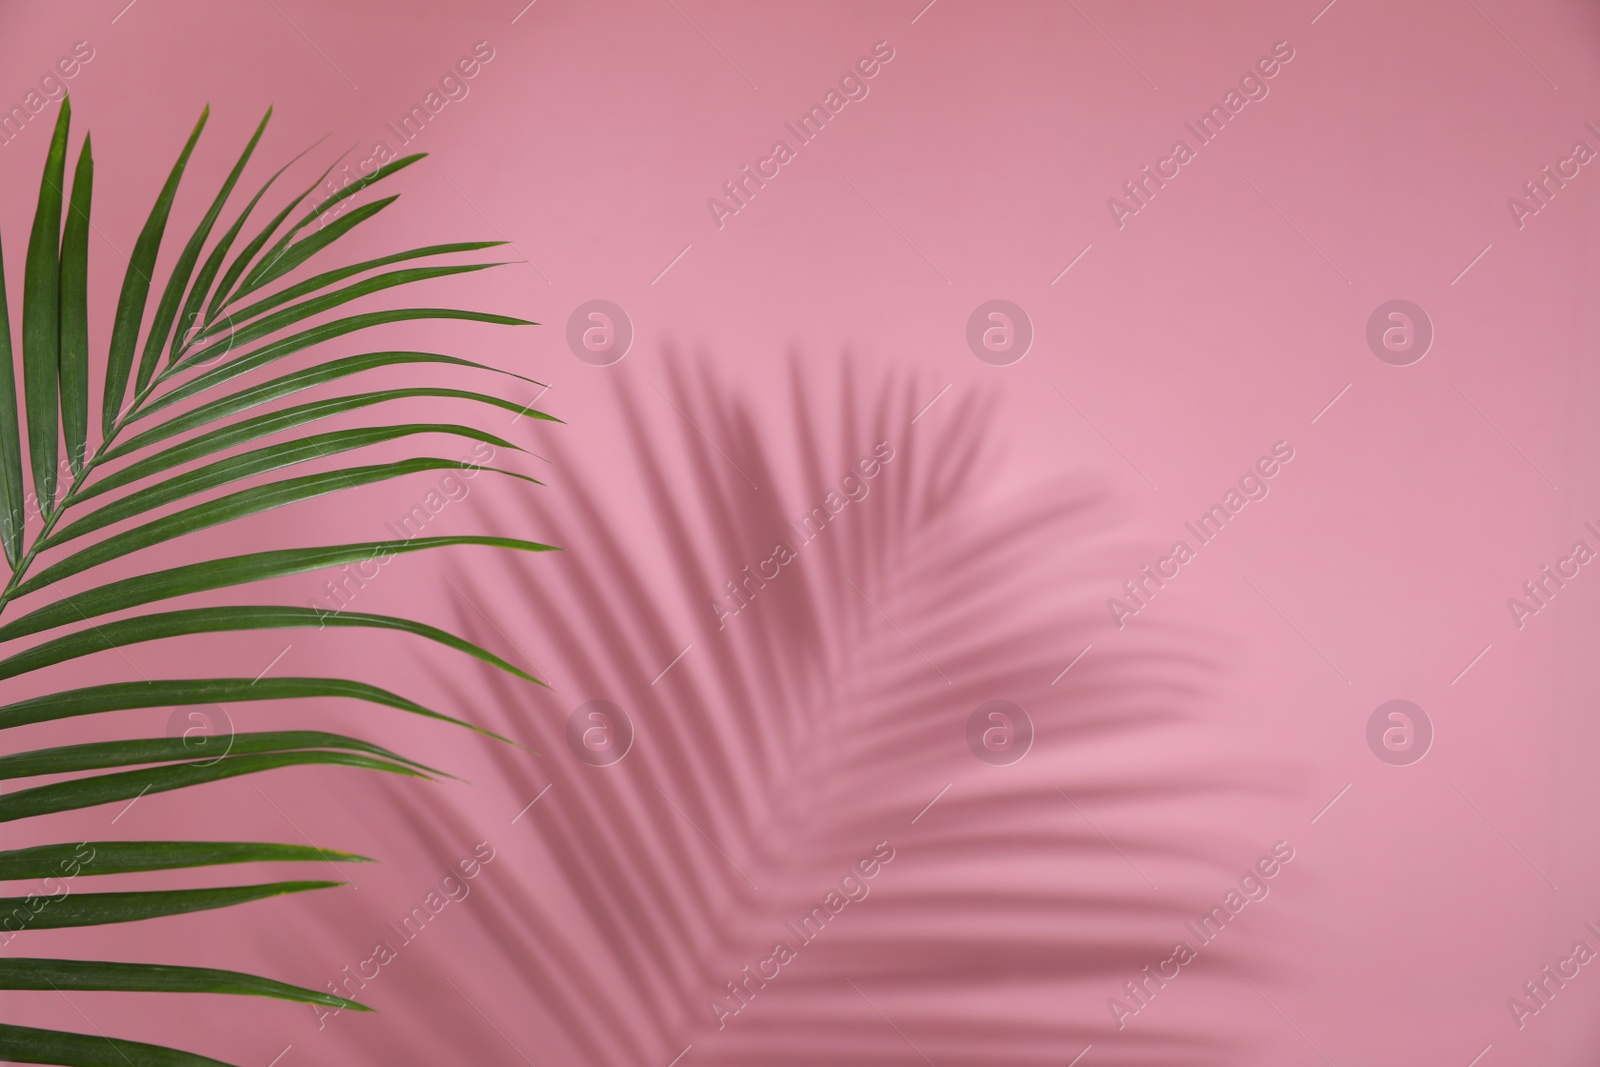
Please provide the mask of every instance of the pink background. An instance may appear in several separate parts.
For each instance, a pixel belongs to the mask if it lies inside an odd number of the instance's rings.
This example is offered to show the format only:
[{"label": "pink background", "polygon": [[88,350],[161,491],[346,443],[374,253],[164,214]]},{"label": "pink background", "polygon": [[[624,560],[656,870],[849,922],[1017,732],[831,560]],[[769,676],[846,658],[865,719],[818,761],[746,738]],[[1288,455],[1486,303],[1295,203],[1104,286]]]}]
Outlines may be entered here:
[{"label": "pink background", "polygon": [[[1600,602],[1589,567],[1519,632],[1505,601],[1600,519],[1594,421],[1591,167],[1519,230],[1505,201],[1592,132],[1598,17],[1580,3],[1004,3],[750,5],[699,1],[347,4],[118,2],[9,6],[0,15],[0,104],[10,105],[80,39],[96,53],[71,84],[77,129],[93,128],[98,169],[91,325],[103,345],[126,251],[195,114],[209,101],[214,114],[170,233],[185,235],[263,108],[276,105],[258,173],[332,132],[313,158],[370,145],[480,40],[495,56],[414,142],[432,158],[395,180],[403,201],[351,237],[344,258],[437,241],[508,237],[522,263],[435,286],[427,301],[524,315],[547,325],[392,330],[395,346],[439,347],[550,383],[540,404],[568,425],[484,424],[548,458],[498,457],[547,487],[480,479],[437,529],[549,539],[563,556],[509,559],[479,548],[399,559],[355,604],[457,627],[551,681],[553,693],[505,683],[477,664],[407,639],[288,633],[129,650],[140,672],[213,671],[285,675],[344,670],[513,734],[538,756],[360,708],[236,710],[239,727],[340,723],[474,782],[388,788],[345,772],[309,769],[161,796],[12,830],[8,843],[82,836],[303,840],[381,857],[350,889],[8,947],[238,967],[321,988],[481,839],[497,859],[364,994],[384,1015],[317,1021],[303,1006],[99,995],[8,994],[4,1018],[174,1043],[237,1063],[644,1063],[707,1063],[1308,1063],[1581,1064],[1600,1041],[1600,979],[1586,969],[1519,1032],[1504,1002],[1600,921],[1593,657]],[[706,601],[882,438],[898,457],[760,609],[719,633]],[[898,851],[861,902],[721,1032],[704,1002],[880,839]],[[1270,892],[1119,1033],[1105,1004],[1279,840],[1296,850]],[[1295,459],[1125,630],[1104,603],[1280,439]],[[1280,40],[1295,56],[1230,126],[1120,230],[1105,203]],[[895,55],[819,137],[719,230],[705,203],[880,40]],[[242,547],[374,539],[429,488],[420,478],[261,518]],[[48,115],[0,150],[9,287],[16,295]],[[961,740],[970,709],[994,697],[1022,702],[1039,728],[1035,751],[1007,769],[978,763]],[[613,768],[586,768],[564,746],[566,715],[593,697],[621,702],[639,724],[635,750]],[[1367,716],[1393,697],[1420,703],[1437,734],[1421,763],[1392,768],[1367,751]],[[636,334],[626,359],[597,369],[567,350],[567,316],[594,297],[625,307]],[[1372,309],[1400,297],[1426,308],[1437,335],[1420,363],[1386,366],[1363,339]],[[967,316],[996,296],[1025,308],[1036,338],[1020,363],[986,366],[965,345]],[[104,656],[6,685],[6,698],[128,672]],[[166,563],[241,545],[204,534],[148,555]],[[284,603],[318,597],[323,575],[275,583]],[[30,730],[29,743],[86,737],[82,726]],[[116,720],[161,731],[163,709]]]}]

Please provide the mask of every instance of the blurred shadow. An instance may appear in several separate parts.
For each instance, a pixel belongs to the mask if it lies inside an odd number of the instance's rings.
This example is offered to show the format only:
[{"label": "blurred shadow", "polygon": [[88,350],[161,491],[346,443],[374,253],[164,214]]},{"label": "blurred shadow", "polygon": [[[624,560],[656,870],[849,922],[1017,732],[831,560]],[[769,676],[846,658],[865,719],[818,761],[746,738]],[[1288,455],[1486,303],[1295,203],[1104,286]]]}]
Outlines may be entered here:
[{"label": "blurred shadow", "polygon": [[[923,387],[908,379],[874,380],[844,361],[835,380],[793,359],[788,383],[790,434],[768,404],[731,397],[705,366],[674,358],[663,390],[618,387],[634,471],[604,470],[557,449],[559,476],[514,511],[487,515],[496,532],[564,546],[558,558],[480,557],[451,579],[484,614],[462,608],[458,630],[475,640],[531,650],[558,688],[536,694],[495,672],[447,680],[475,720],[539,752],[487,744],[472,789],[389,789],[383,798],[430,856],[447,865],[490,826],[504,864],[455,929],[443,966],[456,989],[410,996],[397,984],[369,1001],[389,1011],[342,1048],[350,1062],[600,1064],[690,1064],[1065,1064],[1094,1041],[1093,1063],[1223,1063],[1231,1059],[1220,1038],[1143,1020],[1119,1033],[1106,1006],[1141,969],[1169,955],[1194,906],[1152,886],[1145,872],[1214,867],[1218,836],[1179,830],[1160,814],[1208,789],[1242,788],[1239,769],[1142,757],[1146,739],[1194,713],[1214,662],[1191,636],[1146,628],[1140,642],[1107,642],[1102,601],[1113,522],[1104,491],[1080,478],[1017,494],[998,487],[992,405]],[[599,697],[621,706],[636,732],[630,750],[610,766],[586,763],[568,741],[568,715]],[[1024,707],[1035,736],[1020,760],[981,759],[967,739],[975,708],[998,698]],[[868,895],[840,909],[809,944],[792,930],[854,868]],[[641,494],[623,509],[585,481],[636,476]],[[829,513],[808,541],[791,524],[817,504]],[[868,880],[857,865],[883,841],[894,853]],[[781,940],[795,952],[776,972],[761,969]],[[794,556],[771,572],[778,541]],[[1234,963],[1216,948],[1213,973]],[[503,821],[538,794],[510,828]]]}]

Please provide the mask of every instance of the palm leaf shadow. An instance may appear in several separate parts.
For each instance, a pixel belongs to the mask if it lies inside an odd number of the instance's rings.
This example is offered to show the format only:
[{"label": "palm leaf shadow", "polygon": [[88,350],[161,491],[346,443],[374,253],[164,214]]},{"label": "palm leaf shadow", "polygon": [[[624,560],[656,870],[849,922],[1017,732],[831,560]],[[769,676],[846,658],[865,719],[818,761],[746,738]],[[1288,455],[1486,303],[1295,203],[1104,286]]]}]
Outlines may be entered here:
[{"label": "palm leaf shadow", "polygon": [[[532,650],[557,687],[530,710],[526,694],[496,678],[462,701],[540,756],[491,745],[471,796],[427,799],[393,788],[385,799],[428,854],[447,864],[474,837],[495,836],[507,866],[470,909],[472,930],[440,963],[453,985],[360,1031],[369,1062],[449,1062],[471,1046],[475,1063],[614,1064],[699,1064],[1063,1064],[1092,1041],[1097,1063],[1221,1063],[1220,1044],[1153,1025],[1106,1042],[1106,998],[1168,950],[1192,908],[1145,883],[1145,868],[1213,862],[1215,842],[1179,835],[1154,817],[1103,835],[1122,816],[1224,786],[1215,768],[1093,763],[1096,754],[1179,722],[1205,687],[1209,661],[1180,638],[1097,650],[1063,675],[1062,666],[1105,631],[1100,598],[1108,582],[1095,547],[1108,541],[1104,495],[1087,482],[1024,495],[988,487],[996,468],[990,406],[946,396],[936,419],[917,415],[934,391],[896,380],[869,390],[847,365],[825,407],[797,361],[790,372],[794,445],[780,448],[762,415],[711,379],[674,361],[662,396],[624,388],[618,397],[644,495],[621,513],[588,490],[565,457],[559,504],[528,494],[526,510],[493,516],[499,525],[567,548],[555,563],[460,575],[463,633]],[[720,627],[711,602],[779,539],[797,545],[793,521],[881,440],[896,450],[861,501],[850,503]],[[972,709],[995,697],[1023,705],[1037,730],[1031,751],[1009,767],[980,763],[964,740]],[[567,713],[597,697],[623,706],[637,730],[631,751],[610,767],[582,763],[567,743]],[[803,944],[788,929],[883,840],[896,854],[813,943]],[[797,953],[731,1017],[710,1007],[783,940]],[[672,560],[664,575],[645,561],[647,543]]]}]

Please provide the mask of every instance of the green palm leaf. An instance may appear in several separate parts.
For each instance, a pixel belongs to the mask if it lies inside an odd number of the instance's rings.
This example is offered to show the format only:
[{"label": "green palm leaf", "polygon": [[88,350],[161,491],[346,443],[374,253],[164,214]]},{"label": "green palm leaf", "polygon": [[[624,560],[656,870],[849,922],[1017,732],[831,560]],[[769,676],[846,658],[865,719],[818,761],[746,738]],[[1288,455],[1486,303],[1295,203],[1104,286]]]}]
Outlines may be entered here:
[{"label": "green palm leaf", "polygon": [[36,610],[0,627],[0,642],[93,618],[99,615],[175,597],[294,574],[371,561],[385,562],[392,555],[452,546],[476,545],[535,552],[556,550],[551,546],[514,539],[482,536],[445,536],[255,553],[185,565],[127,579],[82,592]]},{"label": "green palm leaf", "polygon": [[[435,319],[457,319],[502,325],[534,325],[529,321],[497,315],[453,309],[431,309],[403,309],[366,313],[325,323],[252,351],[220,365],[142,406],[139,412],[129,418],[131,422],[209,389],[213,386],[305,349],[348,334],[395,322]],[[182,369],[226,355],[232,348],[232,341],[226,341],[192,353],[174,367]]]},{"label": "green palm leaf", "polygon": [[[0,898],[0,917],[21,910],[28,915],[27,930],[56,929],[111,924],[218,909],[283,895],[339,886],[342,882],[301,880],[207,889],[101,893],[75,893],[59,899],[32,897]],[[35,908],[42,899],[48,902]]]},{"label": "green palm leaf", "polygon": [[0,660],[0,681],[94,653],[153,640],[201,634],[290,628],[361,627],[397,630],[423,637],[466,654],[531,683],[539,680],[480,646],[431,625],[393,616],[346,612],[335,614],[309,607],[273,605],[265,606],[232,606],[188,609],[117,620],[45,642]]},{"label": "green palm leaf", "polygon": [[[428,246],[388,255],[331,270],[284,288],[254,303],[229,314],[228,319],[234,325],[244,323],[269,310],[291,300],[295,300],[333,284],[376,268],[421,258],[487,249],[504,245],[504,241],[482,241]],[[195,339],[201,339],[226,327],[228,323],[219,323],[206,328]]]},{"label": "green palm leaf", "polygon": [[233,224],[217,242],[196,276],[180,313],[175,341],[181,341],[193,328],[199,320],[203,304],[229,252],[247,220],[259,202],[280,176],[307,152],[309,147],[269,177],[241,211]]},{"label": "green palm leaf", "polygon": [[337,996],[237,972],[205,968],[53,959],[21,958],[0,960],[0,989],[25,990],[105,990],[131,992],[183,992],[263,996],[303,1003],[370,1011],[366,1006]]},{"label": "green palm leaf", "polygon": [[234,259],[218,285],[207,308],[205,322],[211,323],[227,301],[233,288],[265,244],[299,204],[317,188],[337,164],[336,160],[313,182],[274,216]]},{"label": "green palm leaf", "polygon": [[10,566],[15,568],[21,556],[25,522],[23,473],[17,398],[15,388],[15,367],[4,275],[3,251],[0,251],[0,545]]},{"label": "green palm leaf", "polygon": [[[387,401],[423,397],[442,399],[464,399],[523,414],[523,406],[487,395],[464,390],[414,387],[325,399],[232,423],[132,464],[85,489],[75,491],[74,501],[81,502],[167,469],[249,441],[331,416]],[[518,451],[521,447],[479,430],[467,430],[467,436]],[[525,412],[535,418],[549,418],[533,412]]]},{"label": "green palm leaf", "polygon": [[135,244],[117,306],[108,352],[102,418],[103,431],[109,436],[121,409],[133,363],[134,353],[158,254],[165,228],[181,177],[209,116],[209,108],[205,108],[178,160],[173,167]]},{"label": "green palm leaf", "polygon": [[[269,109],[205,214],[188,241],[173,268],[151,324],[147,331],[145,348],[139,366],[136,381],[137,388],[143,392],[160,362],[160,352],[177,318],[179,306],[204,243],[263,134],[271,115]],[[174,333],[171,351],[175,354],[180,338]]]},{"label": "green palm leaf", "polygon": [[376,770],[422,778],[429,777],[409,767],[355,753],[315,750],[307,750],[224,757],[198,762],[92,776],[22,790],[0,797],[0,823],[135,799],[149,793],[159,793],[285,767],[322,764]]},{"label": "green palm leaf", "polygon": [[[186,737],[167,737],[70,745],[0,756],[0,779],[17,778],[165,762],[188,761],[212,754],[196,750],[202,747]],[[223,755],[232,756],[320,749],[341,749],[365,753],[436,775],[442,773],[368,742],[342,735],[320,731],[275,731],[204,738],[204,746],[214,745]]]},{"label": "green palm leaf", "polygon": [[132,493],[87,515],[56,533],[53,545],[203,491],[232,484],[250,476],[277,470],[291,465],[410,436],[429,433],[456,436],[515,451],[523,450],[499,436],[457,424],[409,424],[396,426],[364,427],[337,431],[284,442],[224,459]]},{"label": "green palm leaf", "polygon": [[4,1024],[0,1024],[0,1060],[19,1063],[62,1065],[66,1067],[232,1067],[222,1061],[161,1046],[125,1040]]},{"label": "green palm leaf", "polygon": [[[414,154],[396,160],[349,184],[313,208],[302,220],[289,230],[248,275],[230,300],[240,298],[280,277],[318,250],[330,243],[332,239],[322,240],[319,234],[303,240],[298,246],[313,245],[311,252],[300,252],[289,243],[303,229],[338,204],[399,171],[424,158],[426,154]],[[368,208],[363,218],[382,208]],[[348,232],[350,226],[344,226],[335,236]],[[338,222],[323,231],[337,227]],[[388,201],[379,201],[385,207]]]},{"label": "green palm leaf", "polygon": [[258,679],[232,678],[164,680],[111,683],[38,696],[0,707],[0,729],[90,714],[163,706],[188,706],[315,698],[345,698],[388,707],[474,730],[502,741],[507,740],[460,720],[428,708],[386,690],[357,681],[322,678],[263,678]]},{"label": "green palm leaf", "polygon": [[[65,577],[172,538],[299,501],[423,471],[440,470],[492,471],[538,485],[535,479],[509,471],[479,466],[461,461],[425,458],[307,475],[246,489],[163,517],[96,544],[58,562],[17,586],[16,595],[27,595]],[[53,547],[77,535],[70,526],[55,537],[43,539],[44,547]]]},{"label": "green palm leaf", "polygon": [[89,354],[87,278],[88,244],[93,177],[93,162],[90,138],[86,135],[73,181],[70,206],[63,236],[60,269],[60,355],[59,378],[63,428],[68,450],[70,468],[74,474],[81,473],[86,456],[88,425]]},{"label": "green palm leaf", "polygon": [[70,99],[63,98],[48,154],[26,258],[22,331],[25,389],[30,462],[41,512],[47,515],[54,509],[58,454],[59,414],[59,352],[60,240],[65,162],[70,115]]},{"label": "green palm leaf", "polygon": [[[397,351],[369,353],[341,358],[288,374],[200,405],[138,434],[104,452],[101,459],[111,461],[171,437],[312,387],[369,370],[412,363],[438,363],[492,371],[535,384],[543,384],[464,359],[422,352]],[[560,422],[552,416],[525,406],[515,410],[534,418]],[[95,494],[103,482],[79,493],[79,500]],[[434,396],[433,392],[410,392],[404,396]]]},{"label": "green palm leaf", "polygon": [[102,841],[73,844],[54,844],[0,852],[0,879],[13,880],[117,874],[252,862],[287,862],[310,861],[371,862],[367,857],[300,845],[220,842],[170,841],[154,842]]},{"label": "green palm leaf", "polygon": [[[527,383],[533,379],[451,355],[393,349],[321,359],[323,343],[388,325],[432,320],[527,326],[525,319],[467,309],[402,307],[325,316],[370,296],[499,265],[475,262],[417,262],[489,249],[502,242],[468,241],[429,245],[333,266],[297,281],[296,272],[397,202],[395,195],[352,206],[345,202],[423,158],[399,158],[304,208],[331,166],[237,248],[246,224],[288,165],[268,177],[218,238],[212,238],[264,135],[272,110],[260,120],[162,278],[156,268],[179,188],[210,115],[203,111],[161,187],[133,245],[102,356],[89,338],[89,237],[96,164],[88,137],[82,140],[69,197],[65,181],[72,108],[63,100],[46,160],[25,264],[21,324],[23,395],[19,403],[3,269],[0,265],[0,544],[12,571],[0,589],[0,615],[24,597],[27,611],[0,622],[0,681],[136,644],[231,632],[352,627],[417,636],[530,683],[543,684],[492,651],[437,627],[402,617],[276,604],[187,607],[109,618],[119,612],[289,575],[439,548],[482,546],[532,553],[552,550],[539,542],[476,534],[304,547],[285,546],[143,571],[133,562],[81,592],[50,596],[56,583],[169,541],[278,508],[420,473],[489,471],[538,485],[529,475],[457,459],[411,455],[381,463],[300,473],[293,468],[371,446],[396,447],[425,434],[519,456],[522,446],[471,423],[437,421],[351,426],[304,436],[300,426],[404,399],[463,400],[474,410],[557,422],[550,414],[493,394],[432,384],[394,386],[278,407],[276,401],[372,370],[426,366],[438,371],[490,370]],[[0,823],[31,819],[298,766],[349,768],[430,780],[454,777],[364,739],[316,728],[223,734],[197,748],[189,737],[90,737],[77,743],[0,754],[0,780],[44,778],[43,783],[0,794]],[[342,700],[471,729],[499,742],[505,738],[387,690],[348,678],[225,678],[115,681],[43,694],[0,705],[0,729],[144,708]],[[0,851],[0,879],[53,879],[269,862],[366,862],[362,855],[312,846],[222,841],[67,842]],[[329,1007],[362,1007],[328,994],[238,972],[144,963],[0,957],[0,989],[233,994],[271,997]],[[36,930],[130,922],[238,905],[342,883],[300,880],[228,886],[0,898],[0,929],[16,937]],[[220,1062],[170,1048],[90,1035],[0,1024],[0,1060],[84,1066],[211,1065]],[[225,383],[305,352],[310,358],[276,377],[225,393]],[[97,370],[104,381],[98,441],[89,426],[88,385]],[[32,532],[22,462],[24,433],[39,514]],[[57,462],[63,440],[71,484],[59,488]]]}]

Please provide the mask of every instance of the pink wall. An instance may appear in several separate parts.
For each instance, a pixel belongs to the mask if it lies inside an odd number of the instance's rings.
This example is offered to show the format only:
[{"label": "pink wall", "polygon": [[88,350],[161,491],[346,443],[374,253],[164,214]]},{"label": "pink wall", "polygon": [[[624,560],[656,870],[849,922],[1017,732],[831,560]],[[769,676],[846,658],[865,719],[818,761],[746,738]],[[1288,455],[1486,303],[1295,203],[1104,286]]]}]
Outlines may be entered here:
[{"label": "pink wall", "polygon": [[[538,756],[344,707],[252,709],[237,724],[345,723],[476,783],[382,789],[334,771],[292,772],[140,801],[7,835],[310,839],[387,860],[348,871],[360,888],[92,934],[43,935],[29,949],[250,968],[320,988],[483,839],[496,858],[365,993],[384,1016],[318,1021],[298,1006],[8,994],[3,1016],[171,1042],[240,1062],[439,1063],[647,1063],[852,1063],[1435,1063],[1491,1067],[1589,1063],[1599,1036],[1600,979],[1587,966],[1519,1029],[1506,1001],[1583,941],[1600,951],[1600,864],[1592,857],[1600,580],[1586,568],[1519,629],[1506,600],[1600,525],[1590,301],[1594,167],[1583,164],[1536,214],[1517,218],[1507,199],[1600,138],[1595,13],[1579,3],[1004,3],[746,5],[702,1],[229,5],[69,1],[0,11],[0,105],[18,101],[79,40],[94,52],[69,85],[99,162],[91,298],[100,342],[141,217],[201,105],[214,113],[176,229],[184,233],[263,108],[278,109],[262,151],[273,165],[319,138],[359,159],[479,41],[492,57],[414,141],[433,157],[396,181],[406,198],[350,244],[362,251],[503,235],[527,263],[437,286],[430,300],[524,315],[546,326],[393,330],[395,346],[437,346],[545,381],[560,427],[484,423],[547,458],[500,458],[548,487],[479,483],[436,527],[549,539],[563,556],[508,560],[482,549],[398,561],[356,604],[461,628],[554,684],[538,694],[406,639],[269,635],[129,652],[139,671],[258,671],[342,671],[414,693],[516,736]],[[881,440],[897,450],[862,500],[723,632],[707,602]],[[897,852],[861,900],[720,1031],[705,1001],[883,840]],[[1107,1003],[1280,840],[1294,852],[1228,929],[1119,1030]],[[430,487],[418,479],[263,518],[247,536],[312,544],[376,537]],[[1,217],[14,294],[49,115],[0,148]],[[618,701],[637,722],[635,748],[613,767],[587,767],[565,745],[567,716],[591,698]],[[1022,703],[1037,728],[1033,751],[1005,768],[975,760],[962,737],[970,711],[991,698]],[[567,348],[567,318],[593,298],[625,308],[635,337],[621,362],[592,367]],[[1368,717],[1392,698],[1424,708],[1435,735],[1425,760],[1390,766],[1367,747]],[[1034,330],[1025,359],[995,367],[967,347],[968,316],[992,298],[1020,305]],[[1396,298],[1425,308],[1435,336],[1421,361],[1396,367],[1368,349],[1368,317]],[[1122,629],[1106,602],[1182,537],[1198,551]],[[1279,442],[1279,465],[1213,544],[1185,530]],[[880,64],[812,144],[785,129],[876,48]],[[706,204],[780,138],[796,151],[735,215]],[[1181,138],[1195,151],[1134,215],[1107,205]],[[1205,145],[1186,128],[1272,55],[1243,108]],[[128,667],[107,656],[6,687],[20,696]],[[151,554],[169,562],[237,542],[201,538]],[[277,582],[286,603],[317,597],[323,577]],[[165,710],[117,721],[161,731]],[[30,742],[85,736],[34,727]]]}]

